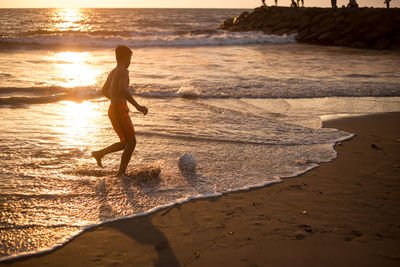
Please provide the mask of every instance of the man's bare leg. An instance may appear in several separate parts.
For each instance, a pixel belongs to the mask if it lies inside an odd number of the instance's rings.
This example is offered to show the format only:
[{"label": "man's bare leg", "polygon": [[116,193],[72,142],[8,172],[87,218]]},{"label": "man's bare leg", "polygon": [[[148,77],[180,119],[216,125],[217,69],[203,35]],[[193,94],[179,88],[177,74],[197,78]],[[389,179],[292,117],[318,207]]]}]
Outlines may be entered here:
[{"label": "man's bare leg", "polygon": [[97,163],[99,167],[103,167],[101,161],[104,156],[111,153],[123,150],[125,147],[125,142],[117,142],[101,150],[92,152],[91,155],[95,158]]},{"label": "man's bare leg", "polygon": [[124,175],[136,145],[136,140],[134,137],[133,139],[127,140],[125,143],[125,147],[121,157],[121,161],[119,169],[117,176],[120,177]]}]

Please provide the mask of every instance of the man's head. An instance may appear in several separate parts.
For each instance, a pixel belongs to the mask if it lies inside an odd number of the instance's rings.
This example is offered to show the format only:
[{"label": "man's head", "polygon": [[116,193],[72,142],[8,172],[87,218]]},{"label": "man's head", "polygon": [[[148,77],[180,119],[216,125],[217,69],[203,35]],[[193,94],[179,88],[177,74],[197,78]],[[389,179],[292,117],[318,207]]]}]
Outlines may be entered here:
[{"label": "man's head", "polygon": [[118,65],[122,65],[126,67],[127,68],[129,67],[132,54],[132,52],[130,48],[124,45],[118,45],[115,50],[116,58]]}]

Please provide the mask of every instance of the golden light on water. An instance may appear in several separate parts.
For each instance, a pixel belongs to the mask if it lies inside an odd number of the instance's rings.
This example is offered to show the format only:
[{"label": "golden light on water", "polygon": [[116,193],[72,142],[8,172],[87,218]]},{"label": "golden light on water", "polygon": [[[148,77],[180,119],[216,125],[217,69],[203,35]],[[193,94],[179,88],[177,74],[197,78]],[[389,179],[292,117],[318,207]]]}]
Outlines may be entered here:
[{"label": "golden light on water", "polygon": [[62,101],[60,104],[61,108],[60,113],[64,116],[64,120],[60,121],[60,125],[58,125],[58,131],[62,133],[62,137],[64,145],[81,145],[86,136],[93,134],[93,121],[101,116],[95,107],[95,103],[91,103],[86,101],[79,103],[74,102],[70,101]]},{"label": "golden light on water", "polygon": [[[87,52],[59,52],[61,53],[56,53],[48,59],[54,62],[56,71],[56,77],[58,81],[57,85],[64,87],[88,86],[94,84],[98,81],[96,79],[100,72],[101,71],[95,69],[93,64],[94,60],[93,55]],[[80,8],[67,8],[63,9],[56,9],[52,10],[52,18],[53,22],[51,27],[49,30],[56,32],[82,32],[91,30],[89,25],[85,21],[85,15]]]},{"label": "golden light on water", "polygon": [[81,11],[79,8],[65,8],[63,9],[55,9],[52,17],[54,28],[51,30],[60,31],[76,31],[89,30],[88,25],[84,24],[85,16]]},{"label": "golden light on water", "polygon": [[[97,84],[99,75],[103,72],[96,67],[94,55],[88,52],[65,51],[63,52],[57,52],[45,58],[54,64],[54,78],[57,86],[67,88],[91,86]],[[60,102],[58,113],[62,116],[57,126],[57,130],[61,133],[62,144],[75,146],[84,145],[82,140],[88,139],[83,137],[90,135],[93,130],[92,125],[96,117],[100,116],[92,103],[86,101],[79,103],[67,101]],[[79,32],[90,31],[90,26],[85,23],[85,15],[80,8],[66,8],[64,9],[56,9],[52,10],[52,18],[53,22],[50,30],[57,32],[71,32],[75,31]]]},{"label": "golden light on water", "polygon": [[66,87],[88,86],[96,84],[97,78],[101,73],[101,70],[95,69],[93,64],[91,64],[93,57],[90,53],[86,52],[59,52],[50,57],[49,60],[53,61],[55,65],[57,78],[59,86]]}]

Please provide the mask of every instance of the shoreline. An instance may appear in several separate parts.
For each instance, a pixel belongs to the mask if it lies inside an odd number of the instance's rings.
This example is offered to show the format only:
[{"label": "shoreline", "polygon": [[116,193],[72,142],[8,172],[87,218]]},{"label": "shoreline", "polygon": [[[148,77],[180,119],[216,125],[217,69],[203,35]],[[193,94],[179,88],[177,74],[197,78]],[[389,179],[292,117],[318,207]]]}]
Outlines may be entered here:
[{"label": "shoreline", "polygon": [[[336,212],[343,212],[350,216],[348,207],[335,207],[337,195],[357,203],[350,191],[345,194],[339,188],[332,191],[329,186],[335,187],[334,183],[325,177],[327,172],[332,179],[336,178],[357,191],[358,197],[362,197],[363,182],[351,183],[338,176],[344,165],[344,175],[358,181],[361,177],[376,172],[374,164],[366,167],[370,172],[363,173],[363,167],[358,174],[354,169],[359,165],[349,166],[342,158],[352,159],[354,153],[361,159],[371,160],[378,153],[386,153],[377,166],[388,165],[387,158],[400,165],[396,152],[400,151],[399,128],[395,123],[400,117],[400,113],[386,113],[358,117],[344,118],[322,122],[325,128],[333,128],[357,134],[354,138],[336,145],[337,158],[299,176],[291,178],[284,178],[282,183],[226,194],[216,197],[192,200],[156,211],[148,215],[125,219],[119,219],[88,229],[61,248],[40,255],[24,256],[2,264],[22,266],[30,265],[89,264],[100,264],[145,265],[158,260],[164,266],[193,265],[217,263],[237,266],[268,263],[283,266],[300,263],[299,266],[321,263],[327,266],[338,266],[347,260],[367,266],[373,266],[382,263],[386,266],[394,266],[400,259],[398,248],[400,244],[400,225],[387,227],[374,235],[370,233],[373,222],[364,220],[368,227],[368,231],[362,223],[353,221],[353,227],[347,227],[345,215]],[[390,180],[396,185],[389,189],[398,204],[400,197],[396,190],[400,183]],[[322,247],[344,253],[346,257],[340,259],[335,255],[322,251]],[[318,250],[318,260],[311,257],[304,257],[303,253]],[[329,209],[321,209],[308,198],[321,201]],[[397,205],[392,212],[391,218],[400,218]],[[377,250],[385,256],[361,255]],[[339,247],[354,244],[348,249],[359,254],[354,255]],[[326,212],[337,227],[330,227],[331,222],[324,217]],[[395,167],[390,174],[396,176],[399,172],[399,167]],[[273,251],[272,255],[261,255],[266,251]],[[368,193],[378,193],[383,203],[381,191],[375,192]],[[342,217],[342,222],[337,220],[334,216]],[[288,255],[290,248],[294,249],[292,255]],[[371,147],[372,140],[377,149]],[[361,211],[363,206],[356,205]],[[84,254],[84,258],[75,257]],[[363,204],[373,205],[367,201]]]}]

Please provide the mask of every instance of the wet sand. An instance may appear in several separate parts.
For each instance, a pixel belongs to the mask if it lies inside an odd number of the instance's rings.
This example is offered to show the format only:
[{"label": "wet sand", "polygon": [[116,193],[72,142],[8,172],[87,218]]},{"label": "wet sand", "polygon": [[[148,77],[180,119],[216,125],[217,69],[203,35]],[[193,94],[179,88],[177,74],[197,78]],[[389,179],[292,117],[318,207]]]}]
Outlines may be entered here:
[{"label": "wet sand", "polygon": [[358,134],[352,139],[337,145],[338,158],[298,177],[285,179],[282,183],[244,192],[232,193],[220,197],[192,201],[163,210],[151,215],[104,224],[84,233],[62,248],[47,254],[18,260],[0,265],[29,266],[191,266],[399,266],[400,260],[400,113],[388,113],[369,116],[333,120],[324,123],[324,127],[334,128]]}]

